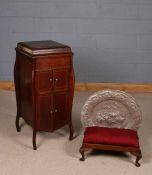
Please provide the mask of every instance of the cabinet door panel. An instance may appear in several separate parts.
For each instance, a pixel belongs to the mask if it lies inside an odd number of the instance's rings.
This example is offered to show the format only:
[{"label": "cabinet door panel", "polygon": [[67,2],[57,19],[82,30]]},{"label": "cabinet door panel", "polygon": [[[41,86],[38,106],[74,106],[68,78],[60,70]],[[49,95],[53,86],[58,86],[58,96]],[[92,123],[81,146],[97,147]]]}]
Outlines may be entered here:
[{"label": "cabinet door panel", "polygon": [[66,90],[68,86],[68,69],[55,69],[57,70],[53,70],[54,84],[54,90]]},{"label": "cabinet door panel", "polygon": [[54,94],[53,97],[53,106],[54,110],[53,121],[53,130],[57,129],[61,127],[65,124],[67,123],[67,119],[66,115],[67,109],[67,94],[65,93],[56,93],[58,94]]},{"label": "cabinet door panel", "polygon": [[39,128],[40,130],[51,131],[52,129],[52,122],[53,110],[52,99],[52,95],[41,95],[39,98],[39,104],[38,108],[39,112]]},{"label": "cabinet door panel", "polygon": [[43,72],[39,72],[37,77],[38,79],[38,88],[40,92],[44,91],[48,91],[52,90],[53,86],[53,82],[52,71],[41,71]]}]

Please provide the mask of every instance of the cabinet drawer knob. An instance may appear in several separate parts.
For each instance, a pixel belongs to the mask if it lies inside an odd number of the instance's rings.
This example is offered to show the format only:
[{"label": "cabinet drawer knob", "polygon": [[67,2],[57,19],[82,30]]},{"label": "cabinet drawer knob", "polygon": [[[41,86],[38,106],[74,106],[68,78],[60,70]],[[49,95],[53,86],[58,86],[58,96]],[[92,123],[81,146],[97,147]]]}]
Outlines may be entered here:
[{"label": "cabinet drawer knob", "polygon": [[54,111],[50,110],[50,113],[53,114],[53,112]]},{"label": "cabinet drawer knob", "polygon": [[55,78],[55,81],[58,81],[58,78]]},{"label": "cabinet drawer knob", "polygon": [[55,108],[55,112],[58,112],[57,108],[56,110]]},{"label": "cabinet drawer knob", "polygon": [[52,81],[52,78],[50,78],[50,81]]}]

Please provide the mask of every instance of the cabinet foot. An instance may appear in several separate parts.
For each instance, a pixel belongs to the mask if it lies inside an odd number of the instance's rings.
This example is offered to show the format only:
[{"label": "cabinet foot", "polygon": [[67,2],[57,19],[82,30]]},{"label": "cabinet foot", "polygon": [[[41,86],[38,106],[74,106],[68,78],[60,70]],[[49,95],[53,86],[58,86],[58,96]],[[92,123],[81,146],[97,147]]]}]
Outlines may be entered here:
[{"label": "cabinet foot", "polygon": [[70,123],[69,126],[70,133],[69,140],[73,140],[73,134],[74,132],[73,127]]},{"label": "cabinet foot", "polygon": [[36,142],[36,131],[33,131],[33,150],[36,150],[37,149]]},{"label": "cabinet foot", "polygon": [[37,150],[37,147],[33,145],[33,150]]},{"label": "cabinet foot", "polygon": [[16,117],[16,126],[17,132],[20,132],[19,119],[21,117],[17,116]]}]

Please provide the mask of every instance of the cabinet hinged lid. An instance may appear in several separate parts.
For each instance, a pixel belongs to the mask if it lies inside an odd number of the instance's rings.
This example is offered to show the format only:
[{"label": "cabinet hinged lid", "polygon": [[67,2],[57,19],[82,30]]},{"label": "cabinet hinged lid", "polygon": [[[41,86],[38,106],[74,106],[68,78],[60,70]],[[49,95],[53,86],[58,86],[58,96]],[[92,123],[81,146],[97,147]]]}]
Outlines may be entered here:
[{"label": "cabinet hinged lid", "polygon": [[46,40],[42,41],[31,41],[21,42],[17,44],[17,48],[15,49],[19,49],[32,55],[48,54],[63,53],[71,53],[71,48],[69,46],[59,43],[55,41],[49,40]]}]

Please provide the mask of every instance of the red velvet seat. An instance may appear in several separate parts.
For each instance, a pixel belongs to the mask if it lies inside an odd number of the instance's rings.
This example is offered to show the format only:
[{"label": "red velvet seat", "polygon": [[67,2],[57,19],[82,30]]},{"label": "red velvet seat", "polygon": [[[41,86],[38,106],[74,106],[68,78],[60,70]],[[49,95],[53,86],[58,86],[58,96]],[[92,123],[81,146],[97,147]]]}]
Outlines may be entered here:
[{"label": "red velvet seat", "polygon": [[84,136],[83,143],[87,143],[102,144],[112,145],[123,146],[129,146],[139,148],[139,144],[137,132],[133,130],[129,129],[112,128],[98,127],[87,127],[85,131]]}]

